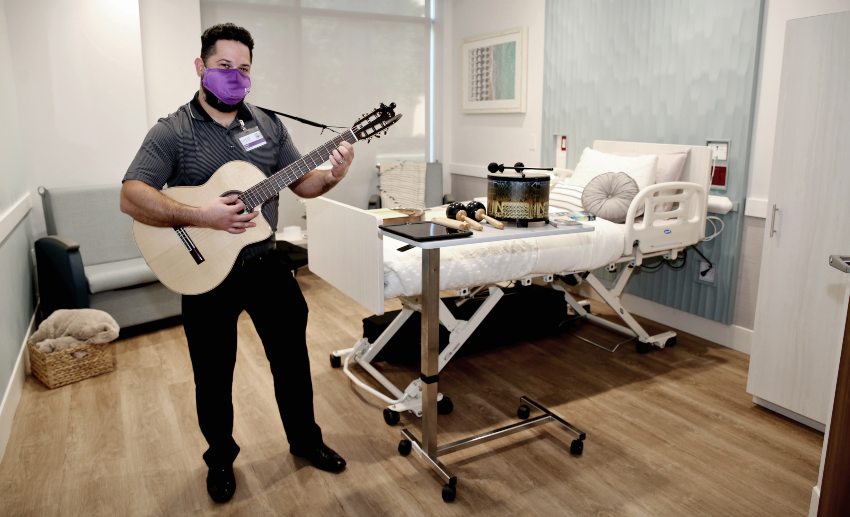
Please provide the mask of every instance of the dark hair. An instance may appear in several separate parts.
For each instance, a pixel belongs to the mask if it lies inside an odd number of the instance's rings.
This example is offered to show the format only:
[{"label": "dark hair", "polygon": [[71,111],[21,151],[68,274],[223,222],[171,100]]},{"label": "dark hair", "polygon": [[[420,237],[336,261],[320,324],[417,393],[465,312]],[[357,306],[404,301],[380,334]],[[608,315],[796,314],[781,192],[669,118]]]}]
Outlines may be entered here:
[{"label": "dark hair", "polygon": [[214,51],[216,42],[220,40],[233,40],[245,44],[249,49],[249,57],[253,60],[253,53],[254,41],[249,31],[232,23],[223,23],[211,27],[204,31],[201,37],[201,52],[200,57],[205,62],[207,57]]}]

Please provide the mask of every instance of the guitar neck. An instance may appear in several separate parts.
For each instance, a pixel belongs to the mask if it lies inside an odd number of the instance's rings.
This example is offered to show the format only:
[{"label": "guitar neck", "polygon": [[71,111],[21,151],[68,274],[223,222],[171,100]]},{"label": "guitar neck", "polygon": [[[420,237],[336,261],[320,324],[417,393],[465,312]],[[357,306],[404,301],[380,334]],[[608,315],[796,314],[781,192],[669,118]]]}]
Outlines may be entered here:
[{"label": "guitar neck", "polygon": [[246,190],[239,196],[246,206],[246,210],[251,210],[265,202],[321,164],[327,161],[329,155],[344,141],[354,144],[358,139],[352,131],[349,129],[337,136],[261,182]]}]

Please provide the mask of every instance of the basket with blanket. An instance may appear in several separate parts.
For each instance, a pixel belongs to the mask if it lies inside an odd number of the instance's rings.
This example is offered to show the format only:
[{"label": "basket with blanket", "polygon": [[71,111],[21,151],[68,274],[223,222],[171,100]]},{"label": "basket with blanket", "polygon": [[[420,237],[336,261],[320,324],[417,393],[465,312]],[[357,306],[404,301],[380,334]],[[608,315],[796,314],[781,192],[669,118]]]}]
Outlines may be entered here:
[{"label": "basket with blanket", "polygon": [[108,313],[94,309],[61,309],[55,311],[41,323],[28,341],[31,369],[34,376],[51,389],[73,383],[94,376],[113,371],[115,365],[114,352],[109,344],[118,336],[119,326]]}]

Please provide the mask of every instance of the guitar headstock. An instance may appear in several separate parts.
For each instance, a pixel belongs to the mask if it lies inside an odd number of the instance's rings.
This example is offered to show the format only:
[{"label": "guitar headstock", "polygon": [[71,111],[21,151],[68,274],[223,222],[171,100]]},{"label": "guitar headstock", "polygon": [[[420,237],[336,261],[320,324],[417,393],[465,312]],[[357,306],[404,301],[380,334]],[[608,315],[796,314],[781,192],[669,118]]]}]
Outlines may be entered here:
[{"label": "guitar headstock", "polygon": [[373,137],[380,138],[381,134],[386,134],[388,128],[395,123],[401,118],[402,114],[395,114],[394,110],[396,105],[393,101],[388,106],[383,103],[377,108],[370,113],[365,115],[354,123],[351,130],[359,140],[364,140],[369,141]]}]

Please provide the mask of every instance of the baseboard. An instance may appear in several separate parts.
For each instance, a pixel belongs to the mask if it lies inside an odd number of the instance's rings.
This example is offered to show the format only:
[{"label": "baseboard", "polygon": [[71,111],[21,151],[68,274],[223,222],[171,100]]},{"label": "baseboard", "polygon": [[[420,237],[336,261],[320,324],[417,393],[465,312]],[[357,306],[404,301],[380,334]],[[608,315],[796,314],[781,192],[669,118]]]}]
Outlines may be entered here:
[{"label": "baseboard", "polygon": [[10,437],[15,415],[21,396],[25,380],[29,370],[29,364],[26,344],[34,329],[35,321],[35,311],[30,322],[22,344],[9,381],[0,404],[0,461],[2,461],[8,441]]},{"label": "baseboard", "polygon": [[817,517],[818,513],[820,493],[820,486],[813,486],[808,517]]},{"label": "baseboard", "polygon": [[[629,294],[622,294],[621,303],[631,314],[643,317],[669,327],[674,330],[682,331],[712,342],[741,352],[749,355],[752,341],[752,330],[736,325],[727,325]],[[579,290],[583,296],[604,303],[597,293],[585,283]]]},{"label": "baseboard", "polygon": [[811,428],[822,433],[825,433],[825,424],[822,423],[800,414],[768,401],[756,396],[753,396],[753,402],[758,405]]},{"label": "baseboard", "polygon": [[631,313],[651,320],[670,327],[744,353],[749,355],[752,341],[752,330],[736,325],[728,325],[698,316],[632,295],[624,294],[622,298],[622,303]]}]

